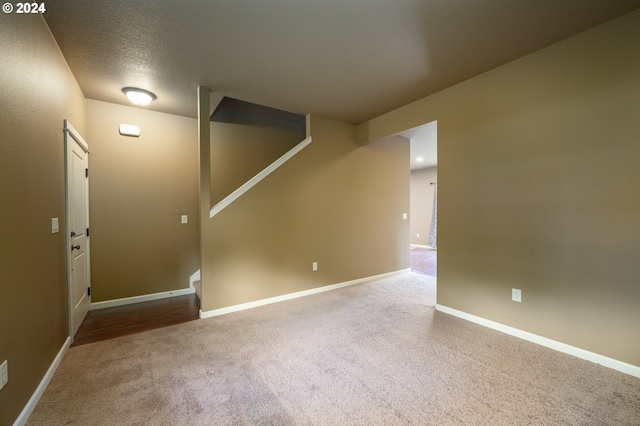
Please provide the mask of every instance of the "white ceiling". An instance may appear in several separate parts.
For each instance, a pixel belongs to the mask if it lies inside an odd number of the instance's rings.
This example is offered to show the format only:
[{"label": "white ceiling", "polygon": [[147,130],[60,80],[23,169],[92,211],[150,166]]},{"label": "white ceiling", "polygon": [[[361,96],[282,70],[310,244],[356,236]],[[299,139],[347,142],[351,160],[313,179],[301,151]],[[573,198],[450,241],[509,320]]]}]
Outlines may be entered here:
[{"label": "white ceiling", "polygon": [[192,117],[196,116],[196,88],[200,85],[208,86],[216,93],[301,114],[313,113],[355,124],[365,121],[640,7],[639,0],[270,0],[108,0],[57,0],[48,2],[44,16],[86,98],[122,104],[128,102],[120,90],[127,85],[149,89],[159,97],[148,109]]},{"label": "white ceiling", "polygon": [[437,166],[437,120],[424,125],[404,131],[398,135],[410,140],[410,169],[415,170]]}]

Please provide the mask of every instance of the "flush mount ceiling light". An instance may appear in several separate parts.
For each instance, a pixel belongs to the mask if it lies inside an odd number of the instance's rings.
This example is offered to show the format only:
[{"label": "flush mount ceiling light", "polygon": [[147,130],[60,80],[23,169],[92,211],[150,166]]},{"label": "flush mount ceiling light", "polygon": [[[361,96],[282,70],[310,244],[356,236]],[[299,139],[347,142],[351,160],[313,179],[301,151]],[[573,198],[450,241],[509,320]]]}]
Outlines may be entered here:
[{"label": "flush mount ceiling light", "polygon": [[424,159],[423,157],[417,157],[416,160],[417,162],[421,162],[425,160]]},{"label": "flush mount ceiling light", "polygon": [[143,89],[131,87],[126,87],[121,90],[129,99],[133,103],[137,105],[144,106],[149,104],[149,103],[157,98],[156,95],[149,91]]}]

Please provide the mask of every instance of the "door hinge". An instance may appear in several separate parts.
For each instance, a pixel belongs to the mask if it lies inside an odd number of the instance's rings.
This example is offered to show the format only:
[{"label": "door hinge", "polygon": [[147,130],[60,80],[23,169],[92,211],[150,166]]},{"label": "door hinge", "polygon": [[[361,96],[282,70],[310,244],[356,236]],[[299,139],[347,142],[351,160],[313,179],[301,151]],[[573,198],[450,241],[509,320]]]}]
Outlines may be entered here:
[{"label": "door hinge", "polygon": [[89,171],[87,167],[85,170],[85,176],[87,179],[89,175]]},{"label": "door hinge", "polygon": [[90,235],[90,228],[86,228],[86,237],[89,237]]},{"label": "door hinge", "polygon": [[87,290],[87,295],[90,296],[91,296],[91,287],[88,287]]}]

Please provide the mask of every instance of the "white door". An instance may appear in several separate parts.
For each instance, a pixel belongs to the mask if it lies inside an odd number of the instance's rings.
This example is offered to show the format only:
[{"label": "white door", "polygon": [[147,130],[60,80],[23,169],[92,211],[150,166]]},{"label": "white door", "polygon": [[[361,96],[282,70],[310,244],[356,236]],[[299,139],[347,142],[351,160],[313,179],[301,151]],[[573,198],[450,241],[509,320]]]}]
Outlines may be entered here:
[{"label": "white door", "polygon": [[65,123],[65,141],[67,160],[66,164],[67,182],[67,220],[69,236],[68,257],[69,276],[70,336],[74,337],[90,308],[90,277],[89,244],[88,173],[88,145],[66,120]]}]

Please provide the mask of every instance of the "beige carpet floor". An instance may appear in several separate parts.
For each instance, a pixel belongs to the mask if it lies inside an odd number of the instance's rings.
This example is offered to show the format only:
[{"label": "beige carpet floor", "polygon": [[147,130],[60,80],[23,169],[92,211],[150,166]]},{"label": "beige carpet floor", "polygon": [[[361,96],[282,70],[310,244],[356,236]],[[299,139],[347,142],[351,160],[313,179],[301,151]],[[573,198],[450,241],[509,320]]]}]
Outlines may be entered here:
[{"label": "beige carpet floor", "polygon": [[412,271],[415,272],[420,273],[434,277],[437,277],[437,250],[423,247],[411,247],[410,252],[410,266]]},{"label": "beige carpet floor", "polygon": [[28,422],[34,425],[467,425],[640,425],[640,379],[493,331],[434,310],[436,286],[433,277],[407,272],[394,277],[205,320],[201,320],[70,349]]}]

